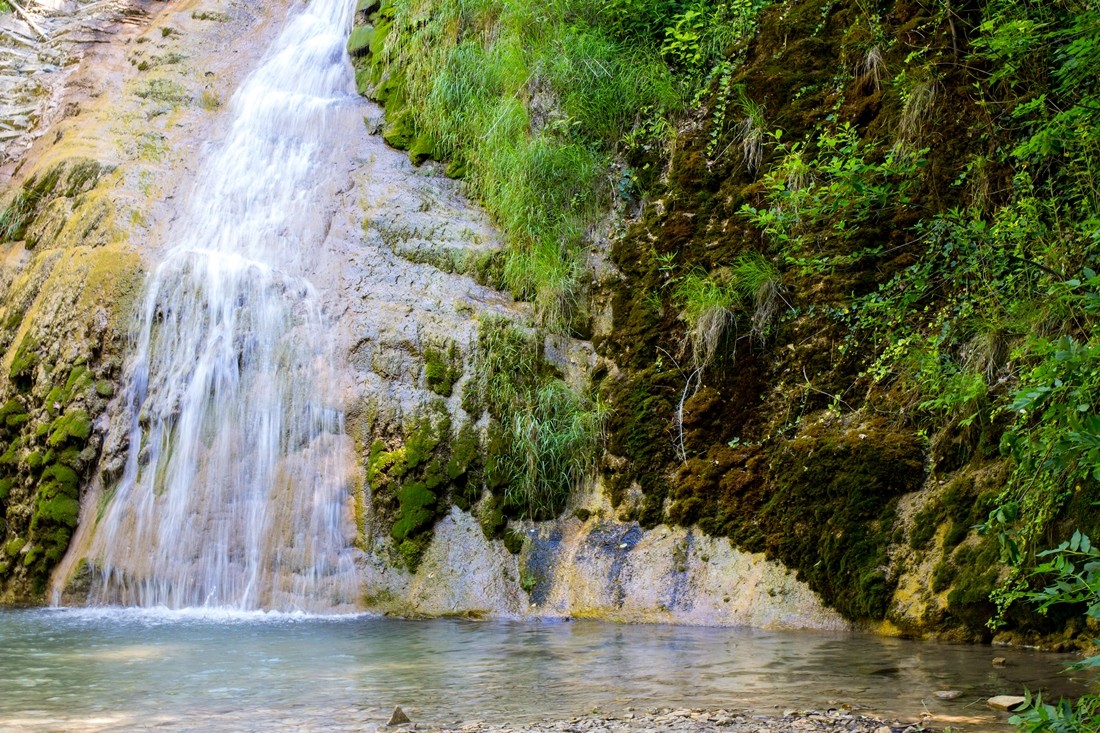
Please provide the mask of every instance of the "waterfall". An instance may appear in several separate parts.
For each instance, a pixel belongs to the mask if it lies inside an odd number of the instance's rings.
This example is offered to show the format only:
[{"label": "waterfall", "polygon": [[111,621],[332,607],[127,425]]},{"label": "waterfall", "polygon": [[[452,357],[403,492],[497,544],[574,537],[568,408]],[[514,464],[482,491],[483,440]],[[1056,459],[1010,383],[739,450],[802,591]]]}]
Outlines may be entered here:
[{"label": "waterfall", "polygon": [[323,611],[354,607],[356,586],[351,544],[354,530],[346,468],[351,457],[343,427],[331,324],[323,311],[321,294],[309,279],[322,257],[335,171],[347,171],[325,140],[354,109],[352,72],[344,48],[355,0],[312,0],[295,8],[272,48],[231,99],[228,136],[207,152],[173,242],[148,282],[124,395],[132,415],[126,467],[98,522],[88,559],[96,570],[89,602],[99,604]]}]

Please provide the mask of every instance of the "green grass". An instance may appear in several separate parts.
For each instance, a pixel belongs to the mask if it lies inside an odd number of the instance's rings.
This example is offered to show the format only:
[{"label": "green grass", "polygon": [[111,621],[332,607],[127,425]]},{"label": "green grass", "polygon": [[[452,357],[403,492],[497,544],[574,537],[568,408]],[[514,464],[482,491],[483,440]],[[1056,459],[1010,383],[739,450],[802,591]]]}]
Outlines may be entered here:
[{"label": "green grass", "polygon": [[514,413],[508,426],[512,443],[506,460],[513,477],[506,491],[506,500],[530,518],[554,516],[561,512],[573,488],[593,470],[602,423],[602,408],[586,404],[585,400],[567,385],[559,380],[549,380],[530,395],[520,411]]},{"label": "green grass", "polygon": [[[504,233],[507,249],[500,285],[535,303],[540,325],[562,333],[575,324],[583,294],[585,250],[592,231],[614,200],[608,171],[626,148],[660,147],[664,140],[642,139],[673,134],[667,119],[684,111],[707,63],[752,32],[754,16],[766,2],[696,3],[702,14],[690,22],[706,26],[700,37],[682,39],[674,52],[669,45],[671,29],[689,11],[678,2],[597,2],[593,0],[551,0],[542,4],[511,0],[391,0],[373,17],[373,30],[353,32],[355,52],[375,57],[360,63],[359,80],[373,80],[373,95],[388,106],[392,142],[431,153],[464,175],[471,192],[484,204]],[[685,69],[680,63],[682,52],[698,56],[700,63]]]},{"label": "green grass", "polygon": [[482,322],[471,381],[464,396],[463,407],[472,414],[488,413],[490,420],[486,483],[504,499],[503,509],[510,515],[536,519],[547,519],[558,515],[564,508],[572,490],[592,472],[602,432],[605,409],[599,402],[579,393],[555,374],[544,362],[539,339],[535,333],[503,320],[490,319]]},{"label": "green grass", "polygon": [[673,299],[680,304],[680,314],[687,327],[687,340],[694,364],[698,369],[710,365],[724,345],[736,323],[736,312],[743,306],[742,294],[735,284],[729,281],[721,282],[701,270],[694,270],[681,278],[676,287]]}]

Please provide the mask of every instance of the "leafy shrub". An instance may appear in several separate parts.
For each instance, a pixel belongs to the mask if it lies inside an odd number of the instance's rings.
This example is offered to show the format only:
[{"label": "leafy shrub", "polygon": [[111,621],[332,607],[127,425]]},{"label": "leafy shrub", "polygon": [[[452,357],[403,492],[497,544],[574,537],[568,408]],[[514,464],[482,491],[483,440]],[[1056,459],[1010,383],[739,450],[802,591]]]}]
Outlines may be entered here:
[{"label": "leafy shrub", "polygon": [[[1085,605],[1087,618],[1100,621],[1100,548],[1093,547],[1088,536],[1076,531],[1071,538],[1056,548],[1039,553],[1040,558],[1046,559],[1033,570],[1033,575],[1050,578],[1050,584],[1038,591],[1018,594],[1035,605],[1041,614],[1057,604]],[[1010,718],[1009,722],[1025,733],[1039,733],[1045,731],[1056,733],[1091,733],[1100,730],[1100,694],[1086,694],[1074,703],[1064,699],[1055,705],[1043,702],[1041,695],[1028,693],[1026,708]],[[1092,655],[1070,666],[1074,670],[1090,670],[1100,668],[1100,655]]]}]

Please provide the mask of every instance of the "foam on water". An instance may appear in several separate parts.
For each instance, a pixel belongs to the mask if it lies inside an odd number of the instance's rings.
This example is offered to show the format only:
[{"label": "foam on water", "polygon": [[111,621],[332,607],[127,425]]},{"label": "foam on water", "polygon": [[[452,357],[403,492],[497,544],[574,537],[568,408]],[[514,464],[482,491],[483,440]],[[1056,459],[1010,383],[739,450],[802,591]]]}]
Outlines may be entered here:
[{"label": "foam on water", "polygon": [[325,139],[343,130],[354,105],[352,72],[343,46],[355,4],[352,0],[314,0],[295,9],[271,50],[234,96],[229,107],[232,123],[226,138],[207,153],[180,225],[173,228],[174,242],[149,280],[125,394],[132,416],[126,469],[99,524],[88,557],[96,572],[91,603],[168,609],[213,608],[235,613],[261,610],[330,612],[354,608],[356,576],[350,548],[354,529],[347,482],[349,454],[334,364],[334,343],[314,276],[320,269],[333,194],[343,183],[336,172],[347,170]]},{"label": "foam on water", "polygon": [[206,624],[220,626],[236,624],[252,625],[257,624],[318,623],[341,623],[378,617],[374,614],[360,613],[333,614],[329,613],[313,613],[302,611],[244,610],[222,607],[200,607],[173,609],[162,606],[145,608],[139,607],[95,606],[80,608],[73,607],[42,609],[65,623],[87,624],[99,627],[106,625],[124,626],[135,625],[145,627],[178,624]]}]

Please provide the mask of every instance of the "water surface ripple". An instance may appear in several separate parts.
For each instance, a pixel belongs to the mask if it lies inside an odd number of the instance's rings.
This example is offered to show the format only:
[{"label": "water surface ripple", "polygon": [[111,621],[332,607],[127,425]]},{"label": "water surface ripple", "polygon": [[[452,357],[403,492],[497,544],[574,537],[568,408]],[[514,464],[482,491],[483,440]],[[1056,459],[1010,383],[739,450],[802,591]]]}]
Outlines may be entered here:
[{"label": "water surface ripple", "polygon": [[[593,710],[620,712],[625,708],[712,706],[772,713],[849,704],[859,711],[916,720],[925,709],[936,716],[932,724],[970,731],[1007,729],[983,703],[987,696],[1056,685],[1059,692],[1075,692],[1066,680],[1056,681],[1060,658],[1032,651],[918,642],[847,633],[785,632],[662,626],[618,626],[593,622],[549,623],[472,622],[457,620],[409,621],[358,616],[322,617],[297,614],[144,611],[132,609],[58,609],[0,612],[0,730],[58,731],[187,730],[358,730],[384,722],[393,705],[401,705],[416,722],[439,725],[472,720],[501,723],[573,716]],[[934,691],[960,689],[964,697],[950,702],[936,700]],[[992,656],[1008,657],[1006,668],[992,667]]]}]

